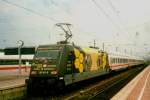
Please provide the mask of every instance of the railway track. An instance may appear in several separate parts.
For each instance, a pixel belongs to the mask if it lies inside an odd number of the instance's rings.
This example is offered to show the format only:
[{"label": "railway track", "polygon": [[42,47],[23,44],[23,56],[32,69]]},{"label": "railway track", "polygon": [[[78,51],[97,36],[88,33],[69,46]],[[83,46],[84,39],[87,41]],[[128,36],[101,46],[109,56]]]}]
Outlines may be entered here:
[{"label": "railway track", "polygon": [[91,100],[102,99],[106,100],[111,98],[114,95],[124,86],[132,79],[142,70],[145,68],[144,66],[142,67],[136,67],[129,70],[119,71],[121,72],[115,72],[108,75],[102,76],[95,79],[90,80],[82,82],[83,83],[76,84],[73,86],[68,87],[65,89],[66,91],[58,95],[47,96],[39,97],[28,97],[23,100],[36,100],[34,99],[43,100],[76,100]]},{"label": "railway track", "polygon": [[140,67],[142,68],[136,68],[129,70],[128,70],[124,72],[109,78],[110,79],[103,80],[103,81],[96,84],[91,87],[84,90],[79,94],[78,94],[75,96],[68,98],[66,99],[73,100],[78,100],[76,99],[81,100],[81,99],[88,100],[108,100],[114,95],[124,86],[139,73],[144,67]]},{"label": "railway track", "polygon": [[134,70],[133,73],[126,75],[126,77],[122,78],[115,82],[114,82],[108,86],[103,89],[99,91],[88,99],[89,100],[94,100],[99,99],[108,100],[115,94],[127,83],[136,75],[138,74],[139,70]]}]

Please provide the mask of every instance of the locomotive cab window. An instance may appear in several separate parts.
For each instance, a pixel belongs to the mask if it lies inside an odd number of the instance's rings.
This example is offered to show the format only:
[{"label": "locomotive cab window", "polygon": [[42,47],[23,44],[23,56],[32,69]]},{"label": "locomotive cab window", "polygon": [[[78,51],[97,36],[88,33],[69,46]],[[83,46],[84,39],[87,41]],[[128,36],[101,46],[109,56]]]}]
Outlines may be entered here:
[{"label": "locomotive cab window", "polygon": [[45,50],[38,50],[36,54],[36,58],[42,58],[53,59],[57,59],[59,55],[60,51],[61,50],[57,50],[53,49],[55,50],[51,49],[52,50],[48,49],[43,49]]}]

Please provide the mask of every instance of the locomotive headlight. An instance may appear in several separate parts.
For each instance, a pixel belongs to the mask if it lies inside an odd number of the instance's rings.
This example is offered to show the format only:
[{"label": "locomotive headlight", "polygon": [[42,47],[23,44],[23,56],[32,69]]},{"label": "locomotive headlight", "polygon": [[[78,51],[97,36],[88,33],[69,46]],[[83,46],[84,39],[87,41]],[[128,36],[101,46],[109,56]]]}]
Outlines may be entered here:
[{"label": "locomotive headlight", "polygon": [[32,71],[31,74],[33,75],[38,73],[36,71]]},{"label": "locomotive headlight", "polygon": [[59,80],[63,80],[64,78],[63,77],[59,77]]},{"label": "locomotive headlight", "polygon": [[53,70],[52,72],[51,70],[51,74],[56,75],[58,73],[57,70]]},{"label": "locomotive headlight", "polygon": [[43,67],[47,67],[47,65],[45,64],[43,64]]}]

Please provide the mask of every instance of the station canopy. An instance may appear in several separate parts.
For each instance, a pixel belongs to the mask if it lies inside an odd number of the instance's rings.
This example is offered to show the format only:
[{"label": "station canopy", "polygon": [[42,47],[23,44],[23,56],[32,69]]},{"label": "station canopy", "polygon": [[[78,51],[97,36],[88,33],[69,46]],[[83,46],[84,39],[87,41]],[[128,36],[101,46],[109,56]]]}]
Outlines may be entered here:
[{"label": "station canopy", "polygon": [[[21,54],[24,55],[34,55],[35,51],[35,47],[22,47],[21,50]],[[18,47],[9,47],[4,49],[4,54],[7,55],[18,55]]]}]

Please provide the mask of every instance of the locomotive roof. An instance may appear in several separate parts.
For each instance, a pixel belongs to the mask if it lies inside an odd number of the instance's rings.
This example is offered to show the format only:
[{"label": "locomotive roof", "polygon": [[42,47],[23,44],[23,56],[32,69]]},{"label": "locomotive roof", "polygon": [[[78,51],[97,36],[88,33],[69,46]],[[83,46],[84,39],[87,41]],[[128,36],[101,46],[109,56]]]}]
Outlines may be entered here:
[{"label": "locomotive roof", "polygon": [[88,48],[84,47],[83,46],[82,50],[88,53],[100,53],[99,49],[92,48],[86,47]]},{"label": "locomotive roof", "polygon": [[62,47],[66,45],[67,46],[71,46],[71,44],[48,44],[46,45],[39,45],[38,49],[39,48],[43,48],[56,47]]}]

